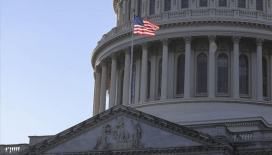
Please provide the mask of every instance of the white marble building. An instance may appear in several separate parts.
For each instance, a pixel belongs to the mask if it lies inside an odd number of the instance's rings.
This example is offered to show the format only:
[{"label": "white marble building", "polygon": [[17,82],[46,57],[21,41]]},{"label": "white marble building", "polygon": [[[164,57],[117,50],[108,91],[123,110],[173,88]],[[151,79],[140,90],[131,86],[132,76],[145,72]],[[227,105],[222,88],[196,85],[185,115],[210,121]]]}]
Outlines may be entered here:
[{"label": "white marble building", "polygon": [[[95,88],[94,111],[95,115],[105,110],[106,95],[109,91],[109,107],[120,104],[125,105],[176,123],[190,126],[212,124],[223,124],[228,126],[231,131],[241,131],[262,130],[259,126],[261,121],[267,128],[272,128],[272,16],[271,0],[150,0],[123,0],[114,0],[113,5],[117,18],[117,26],[103,36],[94,50],[91,59],[95,72],[96,83]],[[156,32],[157,37],[148,37],[138,36],[134,37],[134,48],[132,78],[132,93],[129,97],[129,83],[131,35],[131,8],[135,8],[136,15],[149,19],[160,26],[160,30]],[[245,125],[244,122],[260,122],[253,125]]]},{"label": "white marble building", "polygon": [[[20,145],[0,145],[0,154],[20,154],[24,155],[53,154],[71,154],[75,155],[96,154],[250,154],[272,154],[272,0],[113,0],[113,6],[117,19],[117,26],[107,33],[103,35],[93,52],[91,58],[95,79],[93,117],[53,136],[43,137],[30,137],[30,144],[25,145],[20,149]],[[156,37],[134,36],[133,53],[132,77],[130,77],[132,17],[133,7],[136,15],[152,21],[160,26],[160,30],[156,31]],[[109,109],[106,109],[106,96],[109,92]],[[10,151],[16,147],[18,151]],[[129,87],[131,81],[131,94]]]}]

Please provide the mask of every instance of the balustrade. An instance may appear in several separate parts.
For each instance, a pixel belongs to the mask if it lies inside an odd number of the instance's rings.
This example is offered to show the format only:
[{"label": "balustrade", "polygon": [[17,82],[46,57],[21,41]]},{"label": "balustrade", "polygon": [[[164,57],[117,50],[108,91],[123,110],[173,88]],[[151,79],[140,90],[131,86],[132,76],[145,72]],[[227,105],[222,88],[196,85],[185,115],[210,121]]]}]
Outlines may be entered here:
[{"label": "balustrade", "polygon": [[246,132],[232,133],[233,141],[236,142],[253,141],[257,141],[259,140],[264,141],[268,141],[266,140],[271,141],[272,139],[272,131],[254,131],[250,132]]},{"label": "balustrade", "polygon": [[[268,13],[261,13],[261,18],[257,18],[257,13],[253,11],[247,11],[241,10],[235,11],[231,9],[216,9],[214,15],[211,15],[210,10],[206,9],[207,10],[199,10],[195,9],[197,10],[184,11],[184,10],[172,12],[163,12],[165,13],[151,15],[146,17],[149,20],[155,22],[160,22],[160,21],[181,19],[190,18],[211,17],[213,16],[218,17],[222,17],[233,18],[234,21],[236,19],[232,17],[234,17],[243,18],[255,20],[261,20],[265,21],[270,22],[272,21],[272,15]],[[100,41],[98,41],[98,44],[102,44],[111,39],[117,36],[127,32],[131,31],[132,24],[131,20],[130,22],[125,23],[114,28],[110,31],[108,33],[104,34]],[[169,15],[165,17],[169,17],[164,19],[163,15],[165,15],[165,14]],[[98,49],[99,45],[95,48]],[[223,18],[220,20],[224,20]]]},{"label": "balustrade", "polygon": [[184,17],[186,16],[186,12],[171,12],[173,13],[169,13],[169,19],[174,19]]},{"label": "balustrade", "polygon": [[233,17],[234,15],[234,11],[232,10],[216,10],[215,16],[216,14],[216,16],[220,16]]},{"label": "balustrade", "polygon": [[234,142],[241,141],[252,141],[253,139],[253,133],[251,132],[244,132],[242,133],[233,133],[233,140]]},{"label": "balustrade", "polygon": [[239,17],[247,18],[256,19],[257,19],[257,13],[256,12],[244,11],[240,11],[239,13]]},{"label": "balustrade", "polygon": [[262,132],[262,133],[264,140],[272,140],[272,131],[264,131],[266,132]]},{"label": "balustrade", "polygon": [[28,144],[15,144],[13,145],[0,145],[0,153],[1,155],[8,154],[17,154],[21,151],[27,148]]}]

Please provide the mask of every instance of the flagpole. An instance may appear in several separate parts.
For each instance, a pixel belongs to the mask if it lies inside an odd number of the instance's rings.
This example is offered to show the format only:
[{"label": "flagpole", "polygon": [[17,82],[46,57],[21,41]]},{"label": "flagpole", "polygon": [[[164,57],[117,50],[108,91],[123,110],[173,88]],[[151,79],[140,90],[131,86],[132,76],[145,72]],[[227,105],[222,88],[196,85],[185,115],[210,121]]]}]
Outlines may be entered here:
[{"label": "flagpole", "polygon": [[131,53],[130,68],[130,75],[129,90],[129,106],[131,105],[131,101],[132,87],[131,88],[132,82],[132,76],[133,60],[133,53],[134,37],[134,22],[135,10],[136,9],[132,8],[132,18],[133,16],[132,21],[132,36],[131,49]]}]

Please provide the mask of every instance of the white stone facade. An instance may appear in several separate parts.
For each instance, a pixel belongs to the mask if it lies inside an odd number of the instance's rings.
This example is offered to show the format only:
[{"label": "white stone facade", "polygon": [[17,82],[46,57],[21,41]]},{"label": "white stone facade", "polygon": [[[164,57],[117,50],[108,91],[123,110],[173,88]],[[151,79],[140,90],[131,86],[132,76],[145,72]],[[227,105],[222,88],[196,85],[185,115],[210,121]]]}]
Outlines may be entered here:
[{"label": "white stone facade", "polygon": [[[96,79],[100,81],[101,63],[106,61],[109,71],[116,62],[111,59],[113,55],[118,58],[116,71],[107,72],[105,83],[110,96],[116,96],[111,98],[109,107],[120,104],[126,105],[173,122],[185,125],[226,124],[231,122],[262,121],[268,129],[272,127],[272,24],[272,11],[271,0],[142,0],[113,0],[113,6],[117,16],[117,26],[103,36],[94,50],[91,59],[95,72]],[[135,14],[152,21],[160,26],[160,30],[156,31],[156,37],[134,36],[133,74],[132,79],[133,83],[131,96],[129,96],[129,67],[131,39],[131,8],[135,8]],[[104,100],[95,94],[94,115],[105,110]],[[258,126],[244,126],[243,131],[262,130]],[[96,85],[94,93],[102,93],[100,85]],[[237,125],[229,130],[240,131],[241,126]],[[203,57],[204,64],[199,58]]]},{"label": "white stone facade", "polygon": [[[113,0],[113,5],[117,18],[117,26],[103,36],[94,50],[91,57],[95,80],[93,111],[94,116],[55,135],[49,136],[31,136],[29,144],[0,145],[0,155],[94,155],[149,154],[186,155],[191,154],[208,155],[257,155],[261,154],[272,155],[272,11],[271,0]],[[160,30],[156,31],[156,37],[134,36],[134,52],[132,62],[131,57],[132,7],[137,15],[152,21],[160,26]],[[106,93],[109,93],[109,109],[106,109]],[[129,87],[131,80],[131,94]]]}]

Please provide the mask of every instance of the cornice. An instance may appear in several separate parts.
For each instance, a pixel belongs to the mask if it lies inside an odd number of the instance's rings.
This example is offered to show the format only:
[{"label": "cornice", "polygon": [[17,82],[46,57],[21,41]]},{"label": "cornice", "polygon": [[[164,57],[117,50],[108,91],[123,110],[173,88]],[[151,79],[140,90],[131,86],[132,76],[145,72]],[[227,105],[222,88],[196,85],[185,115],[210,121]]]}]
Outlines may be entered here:
[{"label": "cornice", "polygon": [[228,127],[236,127],[253,126],[258,126],[261,130],[266,131],[272,131],[272,128],[268,128],[263,122],[263,120],[257,120],[247,121],[231,122],[234,120],[229,120],[229,122],[215,123],[202,124],[190,125],[182,125],[192,129],[207,127],[211,127],[218,126],[222,125]]},{"label": "cornice", "polygon": [[226,103],[244,104],[262,106],[272,107],[272,102],[270,101],[259,101],[251,99],[239,99],[225,98],[227,99],[219,98],[212,99],[206,98],[195,98],[185,99],[181,98],[179,99],[170,99],[162,101],[159,100],[153,101],[144,102],[135,104],[131,104],[131,107],[135,108],[139,108],[146,107],[162,105],[169,104],[175,104],[192,103],[204,103],[202,104],[209,103],[219,103],[217,102]]},{"label": "cornice", "polygon": [[[98,151],[82,152],[64,153],[60,153],[63,155],[115,155],[134,154],[148,154],[152,155],[163,154],[171,155],[171,154],[175,155],[177,154],[181,155],[196,154],[224,154],[229,155],[233,154],[233,152],[234,150],[232,146],[228,145],[218,145],[216,146],[199,146],[183,147],[163,148],[157,148],[139,149],[119,150],[110,151],[106,150],[107,151]],[[32,154],[35,155],[37,154]]]}]

